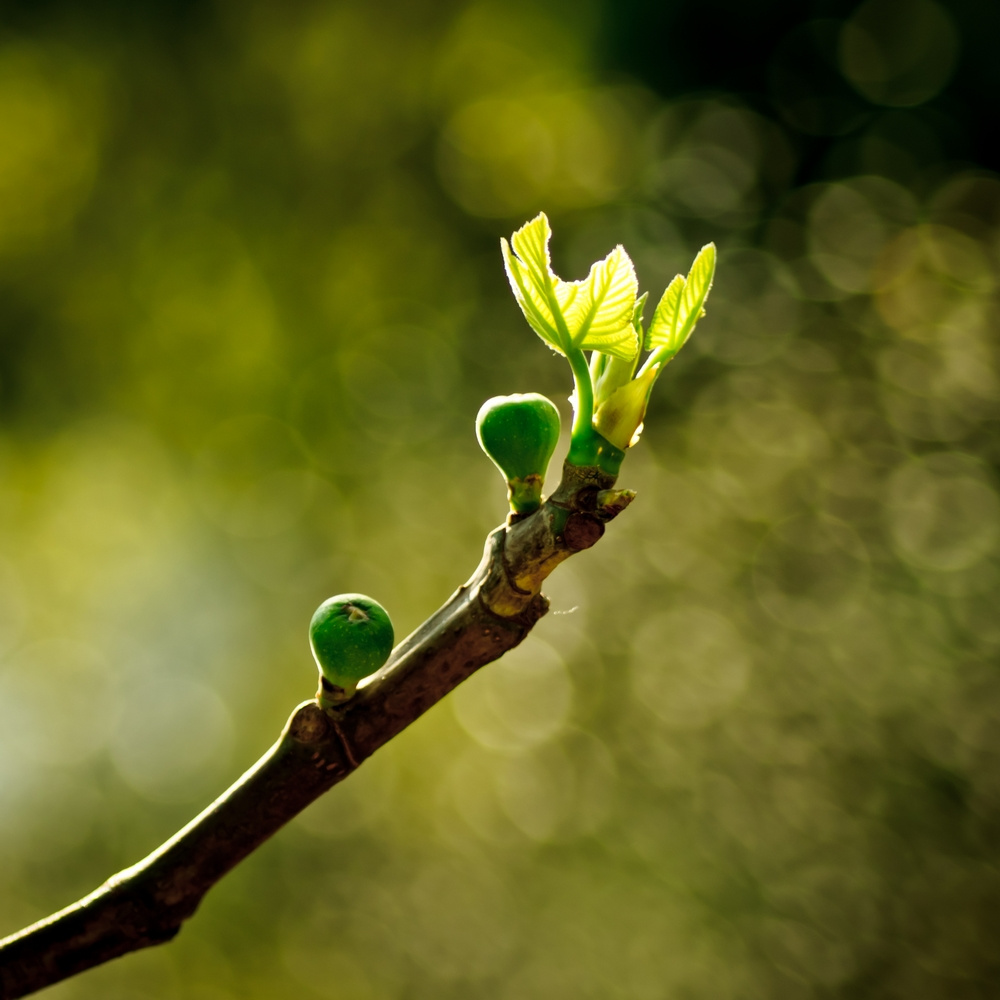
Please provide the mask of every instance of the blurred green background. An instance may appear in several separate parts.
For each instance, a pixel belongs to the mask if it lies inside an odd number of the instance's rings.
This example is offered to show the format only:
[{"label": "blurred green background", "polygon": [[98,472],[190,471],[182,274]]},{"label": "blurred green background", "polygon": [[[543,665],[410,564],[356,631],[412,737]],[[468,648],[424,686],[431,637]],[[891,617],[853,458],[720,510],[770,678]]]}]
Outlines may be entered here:
[{"label": "blurred green background", "polygon": [[468,576],[505,508],[503,484],[474,442],[473,416],[490,394],[541,390],[568,412],[569,371],[526,327],[506,286],[497,241],[542,209],[553,219],[555,270],[571,279],[621,241],[654,298],[709,238],[721,252],[707,319],[659,384],[643,439],[620,480],[640,497],[594,550],[561,567],[547,588],[554,610],[514,654],[483,671],[227,877],[172,945],[127,957],[50,990],[52,998],[440,1000],[994,998],[1000,988],[1000,762],[997,256],[1000,249],[998,6],[985,0],[792,3],[432,0],[70,4],[4,4],[0,29],[0,934],[67,904],[160,843],[267,749],[294,705],[316,689],[305,633],[314,606],[334,592],[364,590],[387,605],[402,637]]}]

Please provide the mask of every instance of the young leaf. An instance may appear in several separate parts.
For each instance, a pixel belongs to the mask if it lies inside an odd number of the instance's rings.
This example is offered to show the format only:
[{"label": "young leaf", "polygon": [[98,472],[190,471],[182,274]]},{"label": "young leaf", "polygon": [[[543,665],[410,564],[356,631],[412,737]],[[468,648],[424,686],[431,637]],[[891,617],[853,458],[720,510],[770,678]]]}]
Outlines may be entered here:
[{"label": "young leaf", "polygon": [[576,282],[559,282],[556,292],[574,346],[584,349],[592,349],[630,361],[637,353],[638,343],[632,322],[638,288],[637,280],[632,262],[622,247],[618,245],[604,259],[593,264],[586,279]]},{"label": "young leaf", "polygon": [[637,281],[631,260],[620,245],[592,266],[588,277],[581,281],[565,282],[552,272],[549,248],[551,229],[546,216],[541,213],[513,234],[510,245],[501,240],[504,263],[513,292],[527,320],[537,334],[555,350],[564,354],[572,347],[582,350],[593,350],[630,360],[637,354],[638,342],[632,323],[637,291]]},{"label": "young leaf", "polygon": [[565,285],[552,272],[548,245],[551,235],[550,223],[543,212],[512,234],[510,247],[505,239],[500,239],[506,272],[514,295],[527,321],[539,336],[557,352],[565,354],[567,349],[565,327],[556,293],[556,284]]},{"label": "young leaf", "polygon": [[647,345],[648,349],[665,348],[667,356],[671,357],[678,352],[690,336],[697,322],[704,313],[704,304],[711,288],[715,270],[716,252],[714,244],[708,243],[699,253],[693,263],[686,279],[679,275],[672,280],[658,305],[647,335]]},{"label": "young leaf", "polygon": [[658,304],[646,336],[645,349],[650,350],[659,347],[674,349],[676,324],[686,279],[678,273],[672,280],[664,292]]},{"label": "young leaf", "polygon": [[595,350],[629,362],[636,357],[638,350],[638,338],[633,327],[630,323],[618,330],[612,332],[602,333],[588,332],[579,345],[584,349]]}]

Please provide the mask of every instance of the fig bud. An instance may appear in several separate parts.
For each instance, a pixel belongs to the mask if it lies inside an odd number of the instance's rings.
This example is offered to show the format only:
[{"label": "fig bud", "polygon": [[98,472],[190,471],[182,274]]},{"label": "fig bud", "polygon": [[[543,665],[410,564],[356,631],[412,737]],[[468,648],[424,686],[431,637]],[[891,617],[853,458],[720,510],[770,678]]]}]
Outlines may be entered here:
[{"label": "fig bud", "polygon": [[479,411],[476,422],[477,436],[481,447],[502,473],[508,485],[508,496],[512,511],[521,514],[531,513],[539,507],[545,472],[557,444],[560,430],[560,418],[556,406],[547,398],[537,393],[493,397],[486,401]]},{"label": "fig bud", "polygon": [[322,603],[312,617],[309,633],[312,652],[321,673],[321,684],[318,698],[324,707],[344,701],[353,695],[360,681],[380,669],[388,658],[394,643],[394,632],[390,618],[382,606],[363,594],[342,594],[330,598]]}]

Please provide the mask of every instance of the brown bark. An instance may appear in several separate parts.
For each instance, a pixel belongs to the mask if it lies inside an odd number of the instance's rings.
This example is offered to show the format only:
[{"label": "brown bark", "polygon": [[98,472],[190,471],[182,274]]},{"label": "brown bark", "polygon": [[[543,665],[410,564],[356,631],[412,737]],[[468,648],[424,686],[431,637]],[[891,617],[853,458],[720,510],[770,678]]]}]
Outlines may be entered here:
[{"label": "brown bark", "polygon": [[495,530],[488,538],[483,559],[473,576],[434,615],[395,648],[387,664],[339,709],[323,711],[314,700],[297,706],[275,745],[216,801],[143,861],[111,877],[90,895],[0,942],[0,1000],[20,997],[129,952],[171,940],[213,884],[276,831],[480,667],[519,644],[548,608],[540,590],[543,580],[565,558],[594,544],[603,533],[605,523],[624,509],[635,495],[611,489],[614,481],[598,470],[566,466],[560,487],[536,513]]}]

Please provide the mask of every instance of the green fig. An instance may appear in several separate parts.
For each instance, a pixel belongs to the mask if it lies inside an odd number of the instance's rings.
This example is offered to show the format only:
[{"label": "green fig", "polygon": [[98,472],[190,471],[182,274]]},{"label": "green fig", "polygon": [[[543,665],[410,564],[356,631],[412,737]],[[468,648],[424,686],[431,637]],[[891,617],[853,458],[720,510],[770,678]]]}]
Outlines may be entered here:
[{"label": "green fig", "polygon": [[386,661],[394,645],[394,632],[390,618],[382,606],[363,594],[342,594],[330,598],[322,603],[312,617],[309,633],[312,652],[321,673],[320,704],[325,707],[345,701],[353,695],[360,681],[380,669]]},{"label": "green fig", "polygon": [[503,474],[508,486],[508,496],[512,512],[527,515],[540,507],[544,475],[559,438],[560,418],[556,406],[547,398],[537,393],[493,397],[485,402],[479,411],[476,422],[477,436],[481,447]]}]

